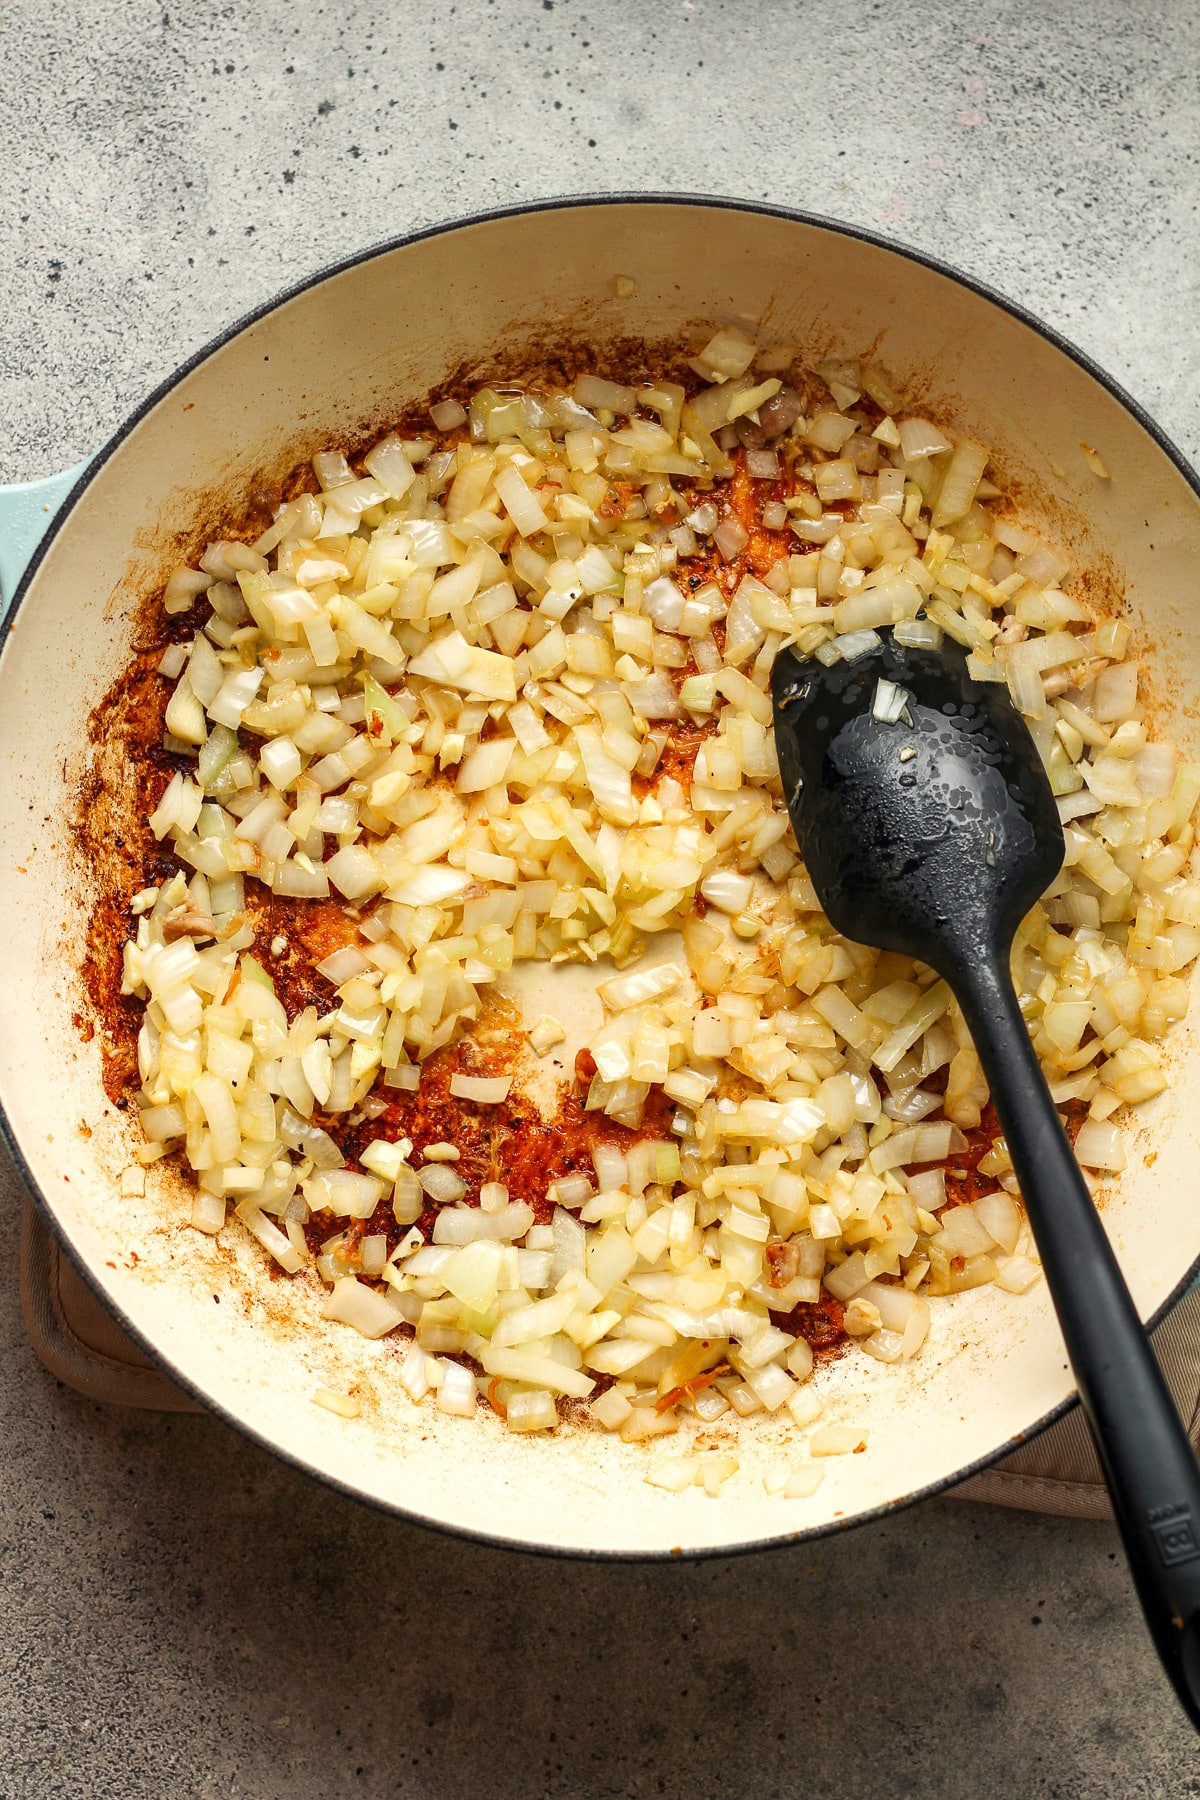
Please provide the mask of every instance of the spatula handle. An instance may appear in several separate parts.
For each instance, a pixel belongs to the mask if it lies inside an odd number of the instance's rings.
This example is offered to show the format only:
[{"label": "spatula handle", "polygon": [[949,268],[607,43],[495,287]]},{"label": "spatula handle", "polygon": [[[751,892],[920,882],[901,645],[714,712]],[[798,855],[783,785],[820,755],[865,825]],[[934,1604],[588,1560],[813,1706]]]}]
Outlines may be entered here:
[{"label": "spatula handle", "polygon": [[1200,1730],[1200,1469],[1054,1106],[1007,973],[994,964],[978,963],[946,974],[960,1001],[985,1072],[1013,1163],[1148,1626],[1173,1685],[1192,1722]]}]

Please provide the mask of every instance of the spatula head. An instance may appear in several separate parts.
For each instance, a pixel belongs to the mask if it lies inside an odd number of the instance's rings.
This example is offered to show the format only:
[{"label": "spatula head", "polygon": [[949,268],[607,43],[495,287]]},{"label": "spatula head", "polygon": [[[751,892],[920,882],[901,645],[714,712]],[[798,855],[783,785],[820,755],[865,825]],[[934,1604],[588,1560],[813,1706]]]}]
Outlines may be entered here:
[{"label": "spatula head", "polygon": [[1063,832],[1050,784],[1030,733],[1003,684],[975,682],[968,674],[965,653],[948,638],[938,650],[905,648],[887,631],[874,650],[827,666],[787,650],[776,661],[772,682],[777,746],[784,790],[798,843],[822,905],[837,930],[858,941],[914,955],[946,974],[974,955],[1006,950],[1018,923],[1051,883],[1064,860]]}]

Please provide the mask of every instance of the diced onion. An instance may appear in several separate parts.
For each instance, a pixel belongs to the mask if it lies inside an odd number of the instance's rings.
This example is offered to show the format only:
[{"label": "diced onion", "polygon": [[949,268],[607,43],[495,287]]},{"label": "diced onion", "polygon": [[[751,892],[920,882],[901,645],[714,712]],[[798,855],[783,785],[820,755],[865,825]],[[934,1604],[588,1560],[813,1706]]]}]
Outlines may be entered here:
[{"label": "diced onion", "polygon": [[853,661],[882,647],[882,641],[875,630],[858,630],[838,636],[833,641],[833,646],[843,660]]},{"label": "diced onion", "polygon": [[451,1076],[450,1091],[452,1095],[480,1104],[498,1104],[507,1098],[512,1084],[509,1077],[480,1078],[470,1076],[457,1072]]},{"label": "diced onion", "polygon": [[426,1194],[437,1203],[444,1205],[460,1200],[467,1191],[467,1184],[454,1172],[453,1168],[441,1163],[427,1165],[418,1172],[420,1183]]},{"label": "diced onion", "polygon": [[717,527],[713,535],[717,549],[726,561],[731,561],[745,547],[749,540],[749,535],[739,521],[733,518],[725,518]]},{"label": "diced onion", "polygon": [[809,1451],[815,1458],[857,1453],[866,1449],[869,1435],[865,1429],[854,1426],[842,1426],[830,1425],[816,1430],[809,1441]]},{"label": "diced onion", "polygon": [[505,1418],[506,1426],[510,1432],[525,1433],[553,1429],[558,1422],[557,1408],[552,1394],[544,1389],[524,1389],[513,1393],[507,1402]]},{"label": "diced onion", "polygon": [[435,428],[441,431],[451,430],[465,423],[467,416],[466,410],[457,400],[447,399],[433,405],[430,409],[430,416]]},{"label": "diced onion", "polygon": [[[832,398],[805,417],[786,345],[763,351],[731,325],[690,361],[704,388],[582,375],[571,393],[506,386],[433,402],[425,437],[385,436],[360,459],[333,445],[312,459],[320,492],[297,494],[252,545],[221,538],[167,582],[164,611],[197,618],[160,656],[170,779],[154,784],[155,882],[131,891],[121,990],[140,1010],[136,1062],[144,1140],[118,1181],[115,1202],[141,1202],[149,1163],[174,1155],[196,1173],[189,1219],[202,1234],[247,1233],[285,1276],[313,1269],[328,1290],[324,1316],[374,1338],[413,1327],[395,1359],[400,1389],[451,1418],[498,1415],[514,1435],[555,1429],[559,1396],[590,1401],[594,1424],[634,1443],[685,1428],[678,1453],[650,1464],[654,1485],[719,1494],[738,1458],[690,1447],[690,1424],[776,1413],[807,1433],[829,1398],[795,1310],[835,1298],[853,1351],[887,1368],[921,1354],[942,1296],[991,1283],[1016,1296],[1039,1279],[1003,1138],[972,1156],[984,1193],[959,1205],[956,1163],[985,1116],[988,1086],[948,986],[917,963],[842,939],[825,918],[789,827],[774,737],[771,667],[783,646],[830,666],[863,660],[872,721],[910,761],[910,694],[869,662],[887,634],[914,652],[961,644],[973,679],[1007,689],[1045,765],[1064,830],[1064,869],[1016,933],[1013,978],[1056,1103],[1086,1109],[1075,1152],[1093,1184],[1124,1169],[1122,1107],[1154,1098],[1169,1078],[1160,1042],[1188,1010],[1188,972],[1200,953],[1200,887],[1191,868],[1200,768],[1155,735],[1139,696],[1131,618],[1092,615],[1061,548],[994,509],[986,446],[901,412],[892,381],[850,356],[815,365]],[[529,1194],[520,1134],[539,1128],[523,1082],[554,1046],[579,1077],[579,1118]],[[768,1489],[798,1499],[814,1493],[822,1457],[864,1449],[866,1433],[836,1421],[816,1429],[809,1461],[771,1473]],[[530,1024],[513,1006],[526,963],[554,973],[568,962],[587,974],[574,1000]],[[482,1109],[499,1107],[494,1161],[475,1155]],[[348,1418],[358,1405],[333,1386],[314,1399]],[[263,929],[268,894],[287,920]]]},{"label": "diced onion", "polygon": [[1087,1167],[1108,1172],[1120,1172],[1126,1165],[1127,1157],[1118,1127],[1110,1121],[1088,1118],[1081,1126],[1075,1141],[1075,1152],[1078,1160]]},{"label": "diced onion", "polygon": [[950,442],[939,429],[928,421],[918,418],[907,418],[898,422],[897,426],[902,454],[908,462],[951,449]]},{"label": "diced onion", "polygon": [[881,722],[891,724],[899,720],[912,697],[903,687],[881,678],[877,681],[872,706],[872,717]]},{"label": "diced onion", "polygon": [[324,1307],[323,1315],[326,1319],[351,1326],[363,1336],[369,1338],[381,1338],[403,1322],[403,1313],[395,1297],[382,1295],[351,1276],[336,1280]]}]

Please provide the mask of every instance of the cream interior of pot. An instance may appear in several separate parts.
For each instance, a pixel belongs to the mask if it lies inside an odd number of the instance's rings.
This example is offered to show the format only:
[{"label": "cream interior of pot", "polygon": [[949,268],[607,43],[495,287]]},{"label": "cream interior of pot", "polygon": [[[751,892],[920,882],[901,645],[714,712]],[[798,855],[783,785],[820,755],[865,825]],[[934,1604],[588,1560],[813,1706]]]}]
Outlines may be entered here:
[{"label": "cream interior of pot", "polygon": [[[802,1435],[789,1419],[755,1417],[738,1427],[740,1469],[712,1500],[697,1488],[670,1495],[642,1479],[660,1445],[633,1446],[569,1420],[549,1438],[514,1437],[483,1407],[474,1423],[411,1404],[396,1384],[397,1348],[320,1320],[317,1277],[278,1278],[243,1233],[212,1241],[186,1227],[177,1189],[160,1169],[143,1200],[120,1197],[119,1171],[132,1161],[130,1127],[103,1094],[98,1041],[84,1042],[75,1019],[91,898],[69,848],[90,712],[125,663],[138,596],[163,573],[164,539],[215,492],[237,493],[260,471],[344,440],[430,391],[451,368],[512,354],[515,367],[546,341],[672,340],[694,327],[733,322],[814,356],[871,353],[924,411],[991,444],[1030,521],[1070,548],[1095,590],[1121,598],[1135,627],[1162,731],[1197,755],[1195,570],[1200,549],[1200,502],[1169,458],[1118,399],[1044,337],[965,287],[894,253],[816,225],[698,204],[611,204],[562,208],[466,225],[378,255],[318,283],[240,332],[180,380],[118,444],[67,519],[26,593],[0,660],[5,1004],[0,1022],[0,1095],[18,1148],[59,1229],[100,1289],[175,1372],[261,1441],[363,1496],[439,1524],[563,1550],[636,1553],[723,1548],[841,1524],[962,1472],[1026,1432],[1072,1389],[1045,1285],[1020,1298],[989,1287],[937,1302],[930,1342],[911,1364],[884,1366],[852,1353],[818,1371],[826,1421],[867,1425],[868,1451],[828,1461],[826,1481],[810,1500],[768,1497],[761,1475],[794,1457]],[[1105,1219],[1142,1314],[1158,1310],[1200,1256],[1200,1209],[1193,1199],[1200,1133],[1200,1062],[1187,1029],[1174,1039],[1171,1088],[1132,1131],[1130,1166],[1106,1197]],[[586,1018],[597,976],[580,969],[542,968],[529,1008]],[[355,1384],[364,1402],[358,1419],[341,1419],[312,1404],[314,1387]],[[1112,479],[1093,474],[1080,443],[1098,449]],[[631,298],[614,298],[617,274],[637,284]]]}]

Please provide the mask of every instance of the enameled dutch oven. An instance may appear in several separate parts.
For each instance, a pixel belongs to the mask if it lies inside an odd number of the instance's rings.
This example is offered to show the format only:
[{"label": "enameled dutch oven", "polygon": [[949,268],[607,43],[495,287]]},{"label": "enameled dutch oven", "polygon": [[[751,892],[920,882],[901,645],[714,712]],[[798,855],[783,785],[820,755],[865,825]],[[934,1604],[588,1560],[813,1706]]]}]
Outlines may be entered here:
[{"label": "enameled dutch oven", "polygon": [[[87,717],[126,662],[136,611],[173,563],[175,539],[262,476],[385,423],[454,370],[508,359],[515,370],[558,341],[603,345],[630,337],[674,343],[698,328],[732,322],[810,356],[871,354],[921,410],[988,443],[1026,518],[1072,550],[1085,583],[1128,608],[1163,731],[1196,756],[1200,737],[1189,700],[1200,685],[1195,576],[1200,559],[1200,503],[1195,475],[1137,406],[1083,357],[1012,305],[942,267],[847,228],[795,214],[717,200],[634,198],[560,202],[429,229],[319,275],[223,335],[154,393],[84,470],[7,494],[1,578],[12,577],[58,507],[11,601],[0,659],[0,878],[3,908],[0,1091],[5,1136],[30,1189],[78,1263],[124,1323],[191,1393],[263,1445],[340,1489],[422,1522],[530,1548],[599,1555],[727,1552],[839,1529],[948,1486],[1008,1451],[1069,1404],[1073,1386],[1045,1287],[1018,1298],[988,1287],[938,1302],[930,1341],[913,1363],[886,1367],[851,1354],[818,1372],[828,1421],[869,1425],[868,1452],[834,1460],[813,1499],[769,1498],[759,1475],[786,1455],[790,1425],[759,1417],[742,1426],[741,1470],[712,1500],[697,1488],[673,1496],[643,1482],[649,1452],[569,1420],[551,1438],[512,1438],[485,1408],[474,1423],[411,1404],[396,1383],[395,1347],[320,1321],[316,1276],[278,1280],[244,1233],[211,1240],[189,1229],[170,1173],[152,1169],[145,1199],[121,1197],[119,1172],[133,1162],[131,1128],[103,1091],[98,1038],[85,1043],[75,1017],[86,1010],[79,973],[94,895],[69,830],[88,756]],[[1129,1167],[1107,1196],[1104,1217],[1142,1315],[1156,1320],[1191,1278],[1200,1253],[1200,1057],[1187,1030],[1172,1047],[1172,1088],[1137,1121]],[[354,1384],[365,1402],[354,1421],[313,1405],[313,1388]],[[1080,446],[1098,449],[1111,479],[1097,478]],[[632,297],[614,298],[617,274],[636,283]]]}]

